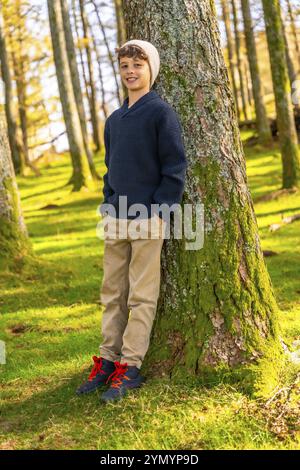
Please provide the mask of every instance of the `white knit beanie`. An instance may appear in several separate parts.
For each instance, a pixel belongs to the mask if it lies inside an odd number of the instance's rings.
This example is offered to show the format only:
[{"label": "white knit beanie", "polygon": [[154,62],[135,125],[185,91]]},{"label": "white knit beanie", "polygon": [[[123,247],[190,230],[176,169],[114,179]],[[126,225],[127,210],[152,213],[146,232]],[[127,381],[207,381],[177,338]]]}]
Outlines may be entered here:
[{"label": "white knit beanie", "polygon": [[159,72],[160,64],[160,59],[158,51],[155,46],[151,43],[147,41],[143,40],[132,39],[124,43],[121,47],[123,47],[127,45],[132,44],[136,45],[143,49],[143,50],[146,54],[148,58],[151,71],[151,79],[150,88],[151,88]]}]

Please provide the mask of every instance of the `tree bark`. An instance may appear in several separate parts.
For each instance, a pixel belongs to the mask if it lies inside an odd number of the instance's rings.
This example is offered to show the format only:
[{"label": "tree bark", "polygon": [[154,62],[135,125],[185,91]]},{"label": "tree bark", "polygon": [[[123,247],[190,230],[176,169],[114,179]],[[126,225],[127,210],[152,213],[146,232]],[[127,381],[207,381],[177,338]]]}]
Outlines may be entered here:
[{"label": "tree bark", "polygon": [[187,235],[180,239],[174,238],[173,224],[171,223],[171,238],[164,241],[161,265],[161,290],[149,349],[143,363],[149,375],[167,375],[173,380],[186,380],[187,375],[216,374],[219,367],[231,368],[255,362],[257,358],[264,356],[267,349],[282,351],[278,335],[277,307],[271,282],[261,250],[257,222],[247,181],[245,159],[241,142],[227,70],[223,59],[215,10],[210,0],[196,0],[171,2],[164,0],[160,3],[144,0],[142,6],[140,0],[127,0],[124,4],[124,16],[128,39],[141,37],[152,42],[158,49],[161,60],[160,79],[154,86],[162,98],[170,104],[179,115],[188,163],[187,175],[182,207],[186,204],[191,204],[195,215],[195,204],[202,204],[205,209],[204,243],[201,249],[193,250],[186,249]]},{"label": "tree bark", "polygon": [[61,9],[60,0],[48,0],[48,10],[54,57],[57,78],[64,119],[68,138],[73,169],[73,173],[69,183],[73,185],[73,190],[78,191],[83,187],[90,188],[94,188],[93,179],[90,170],[84,146],[79,117],[75,100],[66,50]]},{"label": "tree bark", "polygon": [[242,11],[243,15],[245,37],[246,43],[247,53],[251,77],[253,94],[254,100],[258,135],[259,141],[263,144],[268,144],[272,141],[271,132],[263,100],[261,83],[258,65],[257,55],[250,8],[249,0],[241,0]]},{"label": "tree bark", "polygon": [[291,97],[291,89],[288,74],[285,53],[285,47],[281,19],[281,12],[279,0],[263,0],[263,6],[266,31],[271,67],[273,87],[275,99],[278,131],[281,151],[283,172],[282,177],[282,188],[290,188],[294,186],[298,186],[300,181],[300,162],[298,146],[298,142],[294,118]]},{"label": "tree bark", "polygon": [[21,209],[20,199],[10,152],[7,134],[7,129],[4,114],[0,112],[0,270],[3,270],[14,267],[15,263],[22,262],[27,255],[32,254],[31,246],[28,237],[27,231]]}]

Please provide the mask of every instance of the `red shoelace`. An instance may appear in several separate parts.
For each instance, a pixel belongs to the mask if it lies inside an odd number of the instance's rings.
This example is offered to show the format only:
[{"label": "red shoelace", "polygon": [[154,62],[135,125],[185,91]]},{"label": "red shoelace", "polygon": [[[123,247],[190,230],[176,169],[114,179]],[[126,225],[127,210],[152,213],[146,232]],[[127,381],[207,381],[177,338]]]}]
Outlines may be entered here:
[{"label": "red shoelace", "polygon": [[92,381],[95,376],[99,373],[101,374],[105,374],[105,373],[102,369],[102,359],[101,357],[93,356],[94,365],[90,374],[88,378],[89,381]]},{"label": "red shoelace", "polygon": [[129,379],[125,374],[127,370],[127,363],[121,364],[120,362],[116,361],[115,360],[115,364],[116,368],[108,378],[106,382],[107,384],[111,377],[112,383],[111,387],[115,388],[119,388],[122,383],[122,379],[130,380]]}]

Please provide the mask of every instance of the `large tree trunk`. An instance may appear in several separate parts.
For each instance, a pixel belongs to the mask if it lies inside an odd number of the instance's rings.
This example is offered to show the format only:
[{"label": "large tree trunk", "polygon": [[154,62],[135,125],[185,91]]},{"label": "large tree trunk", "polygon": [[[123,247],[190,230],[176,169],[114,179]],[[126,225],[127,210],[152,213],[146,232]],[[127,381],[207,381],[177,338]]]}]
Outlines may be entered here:
[{"label": "large tree trunk", "polygon": [[235,101],[238,118],[240,118],[240,111],[239,106],[238,93],[235,76],[234,50],[234,46],[232,37],[231,28],[231,24],[228,4],[228,0],[221,0],[221,3],[223,15],[223,19],[225,27],[227,42],[228,55],[230,75],[232,84]]},{"label": "large tree trunk", "polygon": [[49,19],[52,41],[54,58],[59,91],[69,144],[73,168],[73,174],[70,180],[74,191],[80,190],[83,187],[94,188],[92,175],[91,174],[88,161],[86,154],[81,130],[80,121],[75,100],[66,50],[66,49],[60,0],[48,0],[48,7]]},{"label": "large tree trunk", "polygon": [[294,186],[298,186],[300,181],[300,164],[297,135],[295,125],[291,97],[291,89],[288,74],[285,53],[285,47],[281,19],[281,12],[279,0],[263,0],[263,6],[268,46],[271,66],[273,86],[276,108],[277,122],[282,159],[283,175],[282,188],[290,188]]},{"label": "large tree trunk", "polygon": [[161,59],[160,80],[155,86],[161,97],[171,104],[180,117],[187,158],[189,163],[183,202],[192,204],[195,213],[195,204],[203,204],[205,215],[203,248],[195,250],[185,249],[185,241],[173,238],[173,222],[171,226],[171,239],[164,242],[162,253],[161,290],[150,346],[143,364],[149,374],[168,374],[173,379],[186,379],[187,374],[215,373],[219,366],[231,367],[250,363],[260,356],[272,345],[274,350],[281,351],[278,331],[277,307],[272,286],[261,249],[256,218],[250,192],[247,186],[246,167],[227,71],[222,54],[219,33],[213,3],[209,0],[196,0],[171,2],[164,0],[159,3],[146,0],[142,9],[138,0],[127,0],[124,4],[125,22],[129,39],[141,37],[152,42],[158,48]]},{"label": "large tree trunk", "polygon": [[20,263],[28,255],[32,253],[21,209],[20,200],[8,141],[6,124],[4,114],[0,112],[0,270],[11,268],[17,263]]},{"label": "large tree trunk", "polygon": [[9,143],[15,172],[17,174],[23,174],[25,164],[22,155],[22,149],[18,134],[18,129],[14,113],[12,95],[12,84],[7,54],[5,37],[2,33],[2,27],[3,23],[2,18],[2,14],[0,11],[0,53],[1,71],[2,79],[4,83],[5,97],[5,109],[8,132]]},{"label": "large tree trunk", "polygon": [[77,66],[76,55],[72,31],[70,21],[68,9],[68,5],[66,0],[61,0],[61,6],[63,19],[63,23],[66,45],[66,50],[68,58],[71,74],[71,78],[80,122],[82,133],[86,154],[88,159],[91,172],[93,177],[99,180],[100,176],[97,174],[93,159],[93,157],[89,147],[87,127],[86,122],[87,122],[84,107],[79,75]]},{"label": "large tree trunk", "polygon": [[258,65],[257,55],[250,8],[249,0],[241,0],[242,11],[243,15],[245,37],[246,43],[247,53],[251,77],[253,94],[255,106],[256,120],[258,136],[260,142],[264,144],[271,142],[271,132],[263,100],[261,83]]}]

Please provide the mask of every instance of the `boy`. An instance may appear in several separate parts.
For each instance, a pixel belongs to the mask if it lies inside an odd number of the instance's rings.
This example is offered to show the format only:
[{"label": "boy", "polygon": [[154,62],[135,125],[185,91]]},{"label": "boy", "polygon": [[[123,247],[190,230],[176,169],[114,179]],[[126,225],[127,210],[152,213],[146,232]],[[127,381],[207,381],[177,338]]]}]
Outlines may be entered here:
[{"label": "boy", "polygon": [[[121,107],[113,112],[106,121],[104,133],[106,154],[105,161],[108,170],[104,177],[104,200],[100,210],[103,216],[107,205],[112,208],[115,215],[106,217],[120,223],[123,218],[128,225],[134,219],[144,221],[129,211],[121,212],[119,196],[127,196],[129,207],[137,203],[146,209],[146,222],[154,220],[159,229],[165,228],[165,220],[159,216],[154,205],[165,203],[168,207],[175,203],[180,203],[182,198],[187,164],[181,136],[181,127],[176,111],[151,88],[159,72],[160,61],[158,51],[150,42],[141,40],[130,40],[117,49],[121,78],[128,91],[128,96]],[[103,263],[104,275],[101,291],[101,303],[105,306],[102,322],[102,332],[103,340],[100,348],[100,357],[93,356],[94,365],[87,381],[77,389],[77,394],[88,393],[111,381],[110,387],[100,396],[103,402],[119,400],[125,395],[128,389],[139,387],[146,379],[140,375],[140,369],[149,345],[149,340],[158,300],[160,284],[160,258],[164,237],[136,239],[128,235],[124,238],[116,239],[105,238]]]}]

